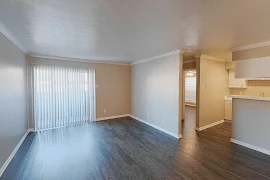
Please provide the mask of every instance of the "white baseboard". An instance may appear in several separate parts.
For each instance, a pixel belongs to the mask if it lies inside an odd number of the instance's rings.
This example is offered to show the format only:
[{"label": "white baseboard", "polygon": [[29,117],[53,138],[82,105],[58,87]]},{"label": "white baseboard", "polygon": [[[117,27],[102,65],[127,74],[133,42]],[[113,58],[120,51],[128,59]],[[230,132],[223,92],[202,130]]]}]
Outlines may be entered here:
[{"label": "white baseboard", "polygon": [[197,132],[198,131],[201,131],[209,128],[217,125],[225,122],[224,120],[220,120],[220,121],[215,122],[211,124],[201,127],[196,127]]},{"label": "white baseboard", "polygon": [[270,151],[256,146],[243,142],[235,139],[231,138],[230,142],[231,140],[231,142],[245,147],[251,149],[265,154],[270,155]]},{"label": "white baseboard", "polygon": [[15,148],[10,155],[2,167],[1,166],[0,173],[0,178],[11,161],[18,150],[27,136],[30,131],[31,133],[31,129],[28,129],[27,131],[22,138]]},{"label": "white baseboard", "polygon": [[100,121],[105,120],[113,119],[125,117],[129,117],[131,115],[129,114],[125,114],[123,115],[111,116],[109,117],[97,118],[96,121]]},{"label": "white baseboard", "polygon": [[172,133],[168,131],[153,124],[143,120],[139,118],[132,115],[130,115],[130,117],[141,122],[150,126],[165,133],[174,137],[178,139],[181,139],[182,138],[182,134],[177,135],[177,134]]},{"label": "white baseboard", "polygon": [[225,118],[224,122],[232,124],[232,120],[226,120]]},{"label": "white baseboard", "polygon": [[35,132],[34,128],[29,128],[31,129],[28,129],[29,134],[31,132]]}]

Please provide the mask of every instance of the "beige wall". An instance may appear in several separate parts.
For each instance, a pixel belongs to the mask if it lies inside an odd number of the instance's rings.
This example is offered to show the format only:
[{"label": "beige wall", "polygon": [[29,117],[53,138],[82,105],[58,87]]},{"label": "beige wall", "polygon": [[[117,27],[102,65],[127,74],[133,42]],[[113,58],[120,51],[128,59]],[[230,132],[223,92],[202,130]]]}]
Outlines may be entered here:
[{"label": "beige wall", "polygon": [[[32,63],[52,64],[59,65],[78,67],[84,67],[95,68],[96,72],[96,86],[97,84],[96,93],[96,100],[97,118],[107,117],[128,114],[130,114],[130,66],[126,65],[121,65],[98,63],[93,63],[83,62],[69,61],[48,59],[28,57],[29,62]],[[106,109],[107,113],[104,113],[104,109]]]},{"label": "beige wall", "polygon": [[[104,64],[103,64],[89,63],[90,67],[96,68],[96,84],[100,86],[96,90],[96,94],[97,114],[97,118],[113,116],[119,115],[130,114],[130,66]],[[104,115],[104,110],[105,108],[107,111]]]},{"label": "beige wall", "polygon": [[182,99],[178,96],[181,88],[179,81],[183,77],[179,75],[180,63],[180,54],[172,55],[171,56],[154,60],[139,64],[131,65],[131,113],[132,115],[160,128],[165,130],[176,136],[180,133],[180,126],[179,119],[181,116],[181,104]]},{"label": "beige wall", "polygon": [[203,55],[210,57],[215,58],[219,61],[226,62],[231,62],[232,60],[232,53],[231,51],[215,50],[213,51],[208,51],[202,52],[202,56]]},{"label": "beige wall", "polygon": [[197,107],[199,104],[199,109],[197,122],[197,126],[201,127],[224,119],[224,96],[229,95],[228,82],[228,73],[225,67],[225,62],[221,62],[207,59],[202,56],[200,60],[199,71],[196,72],[199,73],[199,78],[198,80],[199,84],[198,88],[199,94],[197,92],[199,99],[197,102]]},{"label": "beige wall", "polygon": [[270,97],[270,80],[249,80],[248,83],[248,88],[246,89],[230,89],[230,94],[233,95],[240,95],[242,91],[242,95],[251,96],[260,96],[260,93],[263,92],[265,96],[266,97]]},{"label": "beige wall", "polygon": [[270,46],[266,46],[264,47],[255,48],[251,49],[245,50],[233,52],[232,55],[233,61],[249,59],[259,58],[262,57],[266,57],[270,56]]}]

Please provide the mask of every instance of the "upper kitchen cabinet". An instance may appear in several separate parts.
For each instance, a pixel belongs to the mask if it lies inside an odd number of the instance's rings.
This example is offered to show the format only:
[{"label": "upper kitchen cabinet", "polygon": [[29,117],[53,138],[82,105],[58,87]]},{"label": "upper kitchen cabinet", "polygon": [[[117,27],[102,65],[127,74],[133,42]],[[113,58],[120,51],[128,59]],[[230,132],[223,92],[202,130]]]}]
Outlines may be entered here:
[{"label": "upper kitchen cabinet", "polygon": [[262,57],[260,58],[250,59],[246,60],[236,61],[235,67],[236,69],[236,74],[235,74],[237,78],[256,79],[260,80],[269,79],[270,77],[270,73],[269,69],[270,65],[270,57]]},{"label": "upper kitchen cabinet", "polygon": [[235,73],[234,69],[229,69],[229,88],[247,88],[247,81],[246,79],[236,78],[235,77]]}]

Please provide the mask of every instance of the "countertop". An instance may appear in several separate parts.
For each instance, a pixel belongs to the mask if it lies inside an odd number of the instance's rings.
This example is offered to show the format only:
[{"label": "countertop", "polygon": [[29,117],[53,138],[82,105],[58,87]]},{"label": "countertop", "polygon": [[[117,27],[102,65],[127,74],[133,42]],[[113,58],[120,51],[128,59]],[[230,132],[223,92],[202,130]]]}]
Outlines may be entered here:
[{"label": "countertop", "polygon": [[232,96],[224,96],[224,100],[231,101],[232,101]]},{"label": "countertop", "polygon": [[233,99],[244,99],[251,100],[266,101],[270,101],[270,97],[257,97],[247,96],[237,95],[234,95],[230,96],[227,97],[231,97]]}]

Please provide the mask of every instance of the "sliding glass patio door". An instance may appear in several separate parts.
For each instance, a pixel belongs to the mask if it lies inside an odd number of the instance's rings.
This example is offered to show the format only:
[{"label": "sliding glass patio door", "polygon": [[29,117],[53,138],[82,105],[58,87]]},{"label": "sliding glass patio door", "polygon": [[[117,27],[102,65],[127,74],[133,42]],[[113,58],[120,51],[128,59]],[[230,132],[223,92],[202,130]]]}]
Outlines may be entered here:
[{"label": "sliding glass patio door", "polygon": [[95,96],[95,69],[87,69],[46,65],[33,65],[33,111],[35,126],[35,130],[41,130],[50,129],[67,126],[80,124],[88,122],[94,121],[96,117]]}]

